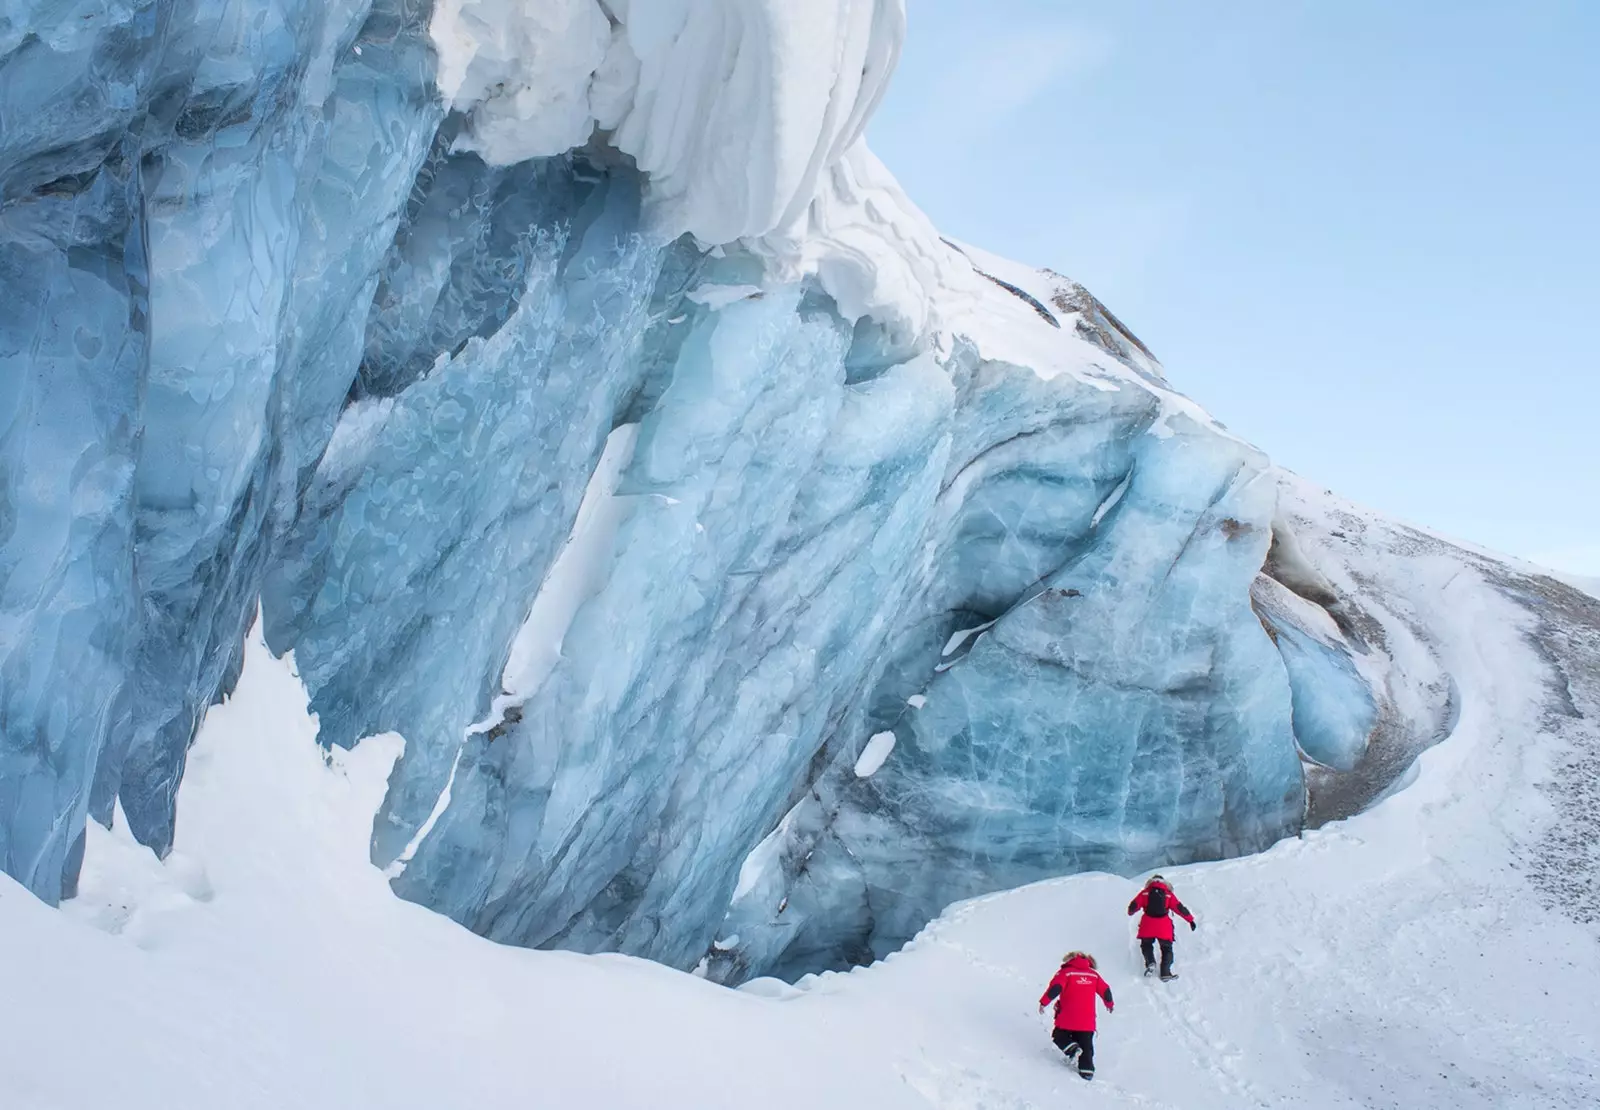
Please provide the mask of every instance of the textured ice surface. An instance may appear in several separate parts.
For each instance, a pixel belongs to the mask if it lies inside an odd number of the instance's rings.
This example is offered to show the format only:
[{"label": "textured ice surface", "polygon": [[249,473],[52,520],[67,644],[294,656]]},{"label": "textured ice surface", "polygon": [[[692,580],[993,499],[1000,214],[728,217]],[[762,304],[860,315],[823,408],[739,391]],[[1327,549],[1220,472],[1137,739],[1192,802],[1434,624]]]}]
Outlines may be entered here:
[{"label": "textured ice surface", "polygon": [[750,880],[724,928],[742,943],[712,956],[713,974],[732,979],[754,969],[791,975],[827,958],[866,959],[897,947],[951,899],[1077,869],[1132,872],[1160,864],[1257,850],[1299,827],[1304,797],[1285,672],[1250,604],[1249,590],[1266,554],[1277,488],[1258,453],[1180,419],[1170,435],[1147,434],[1159,405],[1143,390],[1102,391],[1062,377],[1049,382],[1005,364],[981,363],[963,388],[955,438],[960,454],[945,478],[931,578],[892,636],[876,688],[850,726],[861,739],[885,727],[897,735],[894,750],[869,779],[854,774],[855,750],[847,746],[787,821],[784,841],[769,847],[771,877]]},{"label": "textured ice surface", "polygon": [[198,715],[230,679],[277,525],[293,512],[298,472],[320,454],[354,372],[364,305],[439,111],[427,92],[432,65],[418,13],[399,0],[375,3],[11,5],[0,20],[0,362],[1,611],[6,623],[0,650],[6,705],[0,740],[0,849],[7,869],[48,899],[57,896],[94,787],[96,814],[106,819],[119,790],[137,835],[160,848],[170,842],[172,798]]},{"label": "textured ice surface", "polygon": [[[174,795],[199,714],[234,683],[242,635],[260,604],[270,645],[293,651],[328,745],[393,730],[407,739],[374,827],[371,854],[401,893],[504,942],[638,953],[728,979],[866,960],[901,942],[952,899],[1077,869],[1121,870],[1256,850],[1297,830],[1313,816],[1370,802],[1447,715],[1448,683],[1415,629],[1356,580],[1325,581],[1297,551],[1268,463],[1172,390],[1148,350],[1079,285],[942,243],[857,138],[895,55],[904,12],[895,0],[837,0],[810,22],[772,3],[610,4],[606,32],[585,5],[276,2],[10,6],[0,26],[0,859],[41,898],[71,893],[86,815],[106,820],[119,799],[135,836],[163,852],[173,841]],[[726,88],[705,85],[708,56],[738,55]]]},{"label": "textured ice surface", "polygon": [[885,91],[907,27],[904,0],[605,0],[440,0],[429,25],[439,51],[440,89],[463,123],[452,144],[502,166],[584,144],[592,127],[643,172],[646,222],[664,237],[688,232],[705,244],[737,241],[763,259],[770,279],[787,283],[814,277],[849,322],[871,315],[903,350],[915,349],[934,327],[944,298],[982,285],[860,140],[868,119]]},{"label": "textured ice surface", "polygon": [[[429,189],[475,200],[483,226],[476,235],[449,235],[447,223],[413,222],[376,303],[358,390],[311,482],[264,596],[270,643],[294,648],[327,742],[348,746],[373,731],[401,731],[410,740],[375,830],[374,861],[385,864],[398,855],[434,805],[468,725],[485,715],[511,639],[578,508],[589,472],[643,368],[639,352],[660,252],[637,236],[637,188],[629,179],[579,181],[564,159],[503,174],[464,154],[430,162]],[[400,280],[425,269],[442,275],[438,283]],[[411,205],[414,214],[432,216],[431,193]],[[426,253],[434,249],[454,255],[441,263]]]},{"label": "textured ice surface", "polygon": [[884,608],[860,598],[893,599],[919,542],[913,523],[932,501],[944,454],[938,437],[950,394],[932,360],[917,361],[854,389],[843,383],[847,334],[834,318],[802,309],[797,290],[740,302],[685,324],[671,383],[642,422],[633,458],[618,488],[631,504],[617,531],[606,585],[573,619],[554,670],[514,723],[470,741],[446,811],[405,872],[399,888],[500,939],[591,948],[621,947],[675,962],[693,962],[710,934],[679,925],[704,906],[725,902],[744,854],[780,815],[801,773],[869,667],[889,620]]},{"label": "textured ice surface", "polygon": [[582,145],[597,124],[648,175],[647,204],[654,222],[670,237],[687,231],[713,244],[763,235],[794,223],[812,203],[824,174],[860,136],[897,60],[905,28],[904,0],[816,0],[803,6],[775,0],[548,0],[441,0],[431,27],[440,51],[440,89],[468,122],[457,147],[476,150],[492,163],[508,164]]}]

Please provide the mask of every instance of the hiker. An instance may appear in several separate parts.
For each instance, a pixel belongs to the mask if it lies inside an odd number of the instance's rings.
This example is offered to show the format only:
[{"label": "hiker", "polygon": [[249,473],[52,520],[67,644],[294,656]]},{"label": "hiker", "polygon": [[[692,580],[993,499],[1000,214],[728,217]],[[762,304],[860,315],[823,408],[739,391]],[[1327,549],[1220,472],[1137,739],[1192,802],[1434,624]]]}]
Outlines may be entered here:
[{"label": "hiker", "polygon": [[1093,1037],[1096,1026],[1095,995],[1103,1000],[1108,1014],[1114,1011],[1114,1003],[1110,987],[1096,970],[1096,962],[1092,956],[1076,950],[1066,955],[1039,1002],[1040,1014],[1053,999],[1056,1004],[1052,1039],[1070,1064],[1075,1061],[1082,1079],[1091,1080],[1094,1074]]},{"label": "hiker", "polygon": [[1175,933],[1172,914],[1176,913],[1187,921],[1192,931],[1198,927],[1193,915],[1177,898],[1162,876],[1158,874],[1151,877],[1140,892],[1129,904],[1127,912],[1129,916],[1142,911],[1137,934],[1145,966],[1144,975],[1149,976],[1156,971],[1154,947],[1159,942],[1161,953],[1159,973],[1162,981],[1169,981],[1178,977],[1172,969],[1174,937]]}]

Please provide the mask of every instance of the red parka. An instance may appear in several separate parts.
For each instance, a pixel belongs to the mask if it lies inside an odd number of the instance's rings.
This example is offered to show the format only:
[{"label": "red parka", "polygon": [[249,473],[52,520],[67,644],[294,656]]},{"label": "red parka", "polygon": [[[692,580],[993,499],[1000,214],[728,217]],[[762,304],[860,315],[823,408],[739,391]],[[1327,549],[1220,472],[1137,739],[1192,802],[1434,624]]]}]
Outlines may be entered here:
[{"label": "red parka", "polygon": [[1161,916],[1153,916],[1145,912],[1139,923],[1137,935],[1139,939],[1154,939],[1172,941],[1175,936],[1172,916],[1175,914],[1185,919],[1194,928],[1195,920],[1189,910],[1179,901],[1165,882],[1157,881],[1148,884],[1130,903],[1127,911],[1129,916],[1147,909],[1150,890],[1159,888],[1166,892],[1167,913]]},{"label": "red parka", "polygon": [[1039,1002],[1041,1009],[1052,1000],[1056,1000],[1054,1028],[1078,1032],[1094,1031],[1096,1027],[1095,996],[1102,998],[1108,1012],[1113,1012],[1114,1006],[1111,989],[1087,957],[1079,956],[1065,962],[1052,979]]}]

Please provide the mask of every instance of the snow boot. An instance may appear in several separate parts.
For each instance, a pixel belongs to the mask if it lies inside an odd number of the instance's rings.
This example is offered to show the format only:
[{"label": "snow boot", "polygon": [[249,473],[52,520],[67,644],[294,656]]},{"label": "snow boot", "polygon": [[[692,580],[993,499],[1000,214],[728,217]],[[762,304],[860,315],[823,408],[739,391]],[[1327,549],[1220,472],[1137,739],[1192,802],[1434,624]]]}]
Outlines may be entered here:
[{"label": "snow boot", "polygon": [[1063,1050],[1063,1054],[1068,1063],[1074,1063],[1076,1060],[1081,1050],[1081,1046],[1076,1042],[1072,1042]]},{"label": "snow boot", "polygon": [[1156,966],[1153,962],[1145,965],[1143,973],[1145,977],[1153,977],[1156,973]]},{"label": "snow boot", "polygon": [[1170,971],[1160,975],[1161,982],[1169,982],[1178,978],[1178,974],[1174,971]]},{"label": "snow boot", "polygon": [[1089,1069],[1085,1070],[1080,1070],[1079,1074],[1084,1081],[1089,1081],[1093,1079],[1094,1073],[1094,1069]]}]

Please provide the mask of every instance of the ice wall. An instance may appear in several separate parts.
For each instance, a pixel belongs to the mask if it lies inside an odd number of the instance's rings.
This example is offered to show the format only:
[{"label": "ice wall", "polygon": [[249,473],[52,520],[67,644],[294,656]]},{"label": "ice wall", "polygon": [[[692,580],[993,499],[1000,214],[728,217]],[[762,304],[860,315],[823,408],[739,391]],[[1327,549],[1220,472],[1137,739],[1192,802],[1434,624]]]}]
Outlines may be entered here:
[{"label": "ice wall", "polygon": [[[0,22],[0,860],[43,899],[71,893],[85,819],[108,820],[118,800],[136,837],[165,852],[187,748],[202,712],[235,681],[242,633],[259,605],[274,649],[293,649],[327,744],[393,730],[408,740],[374,827],[372,856],[403,894],[504,942],[638,953],[728,979],[865,960],[899,943],[950,899],[1080,868],[1123,869],[1256,850],[1302,826],[1308,765],[1332,777],[1373,767],[1370,738],[1424,716],[1397,692],[1353,609],[1293,553],[1266,461],[1169,388],[1149,352],[1082,287],[944,243],[858,139],[897,54],[905,14],[896,0],[835,0],[805,17],[771,0],[661,3],[175,2],[10,6]],[[710,55],[732,60],[730,81],[706,83]]]},{"label": "ice wall", "polygon": [[891,755],[867,774],[847,743],[770,840],[749,861],[709,970],[724,981],[759,972],[787,975],[882,955],[903,943],[949,901],[1061,872],[1094,869],[1131,873],[1161,864],[1256,851],[1299,827],[1304,797],[1285,671],[1251,607],[1250,588],[1266,554],[1277,491],[1259,453],[1184,416],[1167,419],[1155,392],[1059,378],[1043,382],[1031,370],[984,361],[963,382],[954,438],[958,446],[934,517],[934,565],[884,653],[885,668],[846,736],[894,735]]},{"label": "ice wall", "polygon": [[73,850],[93,791],[96,815],[106,819],[119,792],[137,835],[161,849],[170,842],[172,798],[199,714],[229,681],[278,526],[294,515],[299,475],[318,458],[345,397],[361,338],[358,322],[440,111],[431,93],[432,54],[416,3],[150,3],[10,6],[0,20],[0,325],[4,512],[1,663],[6,709],[0,746],[0,848],[7,870],[49,899],[71,884]]}]

